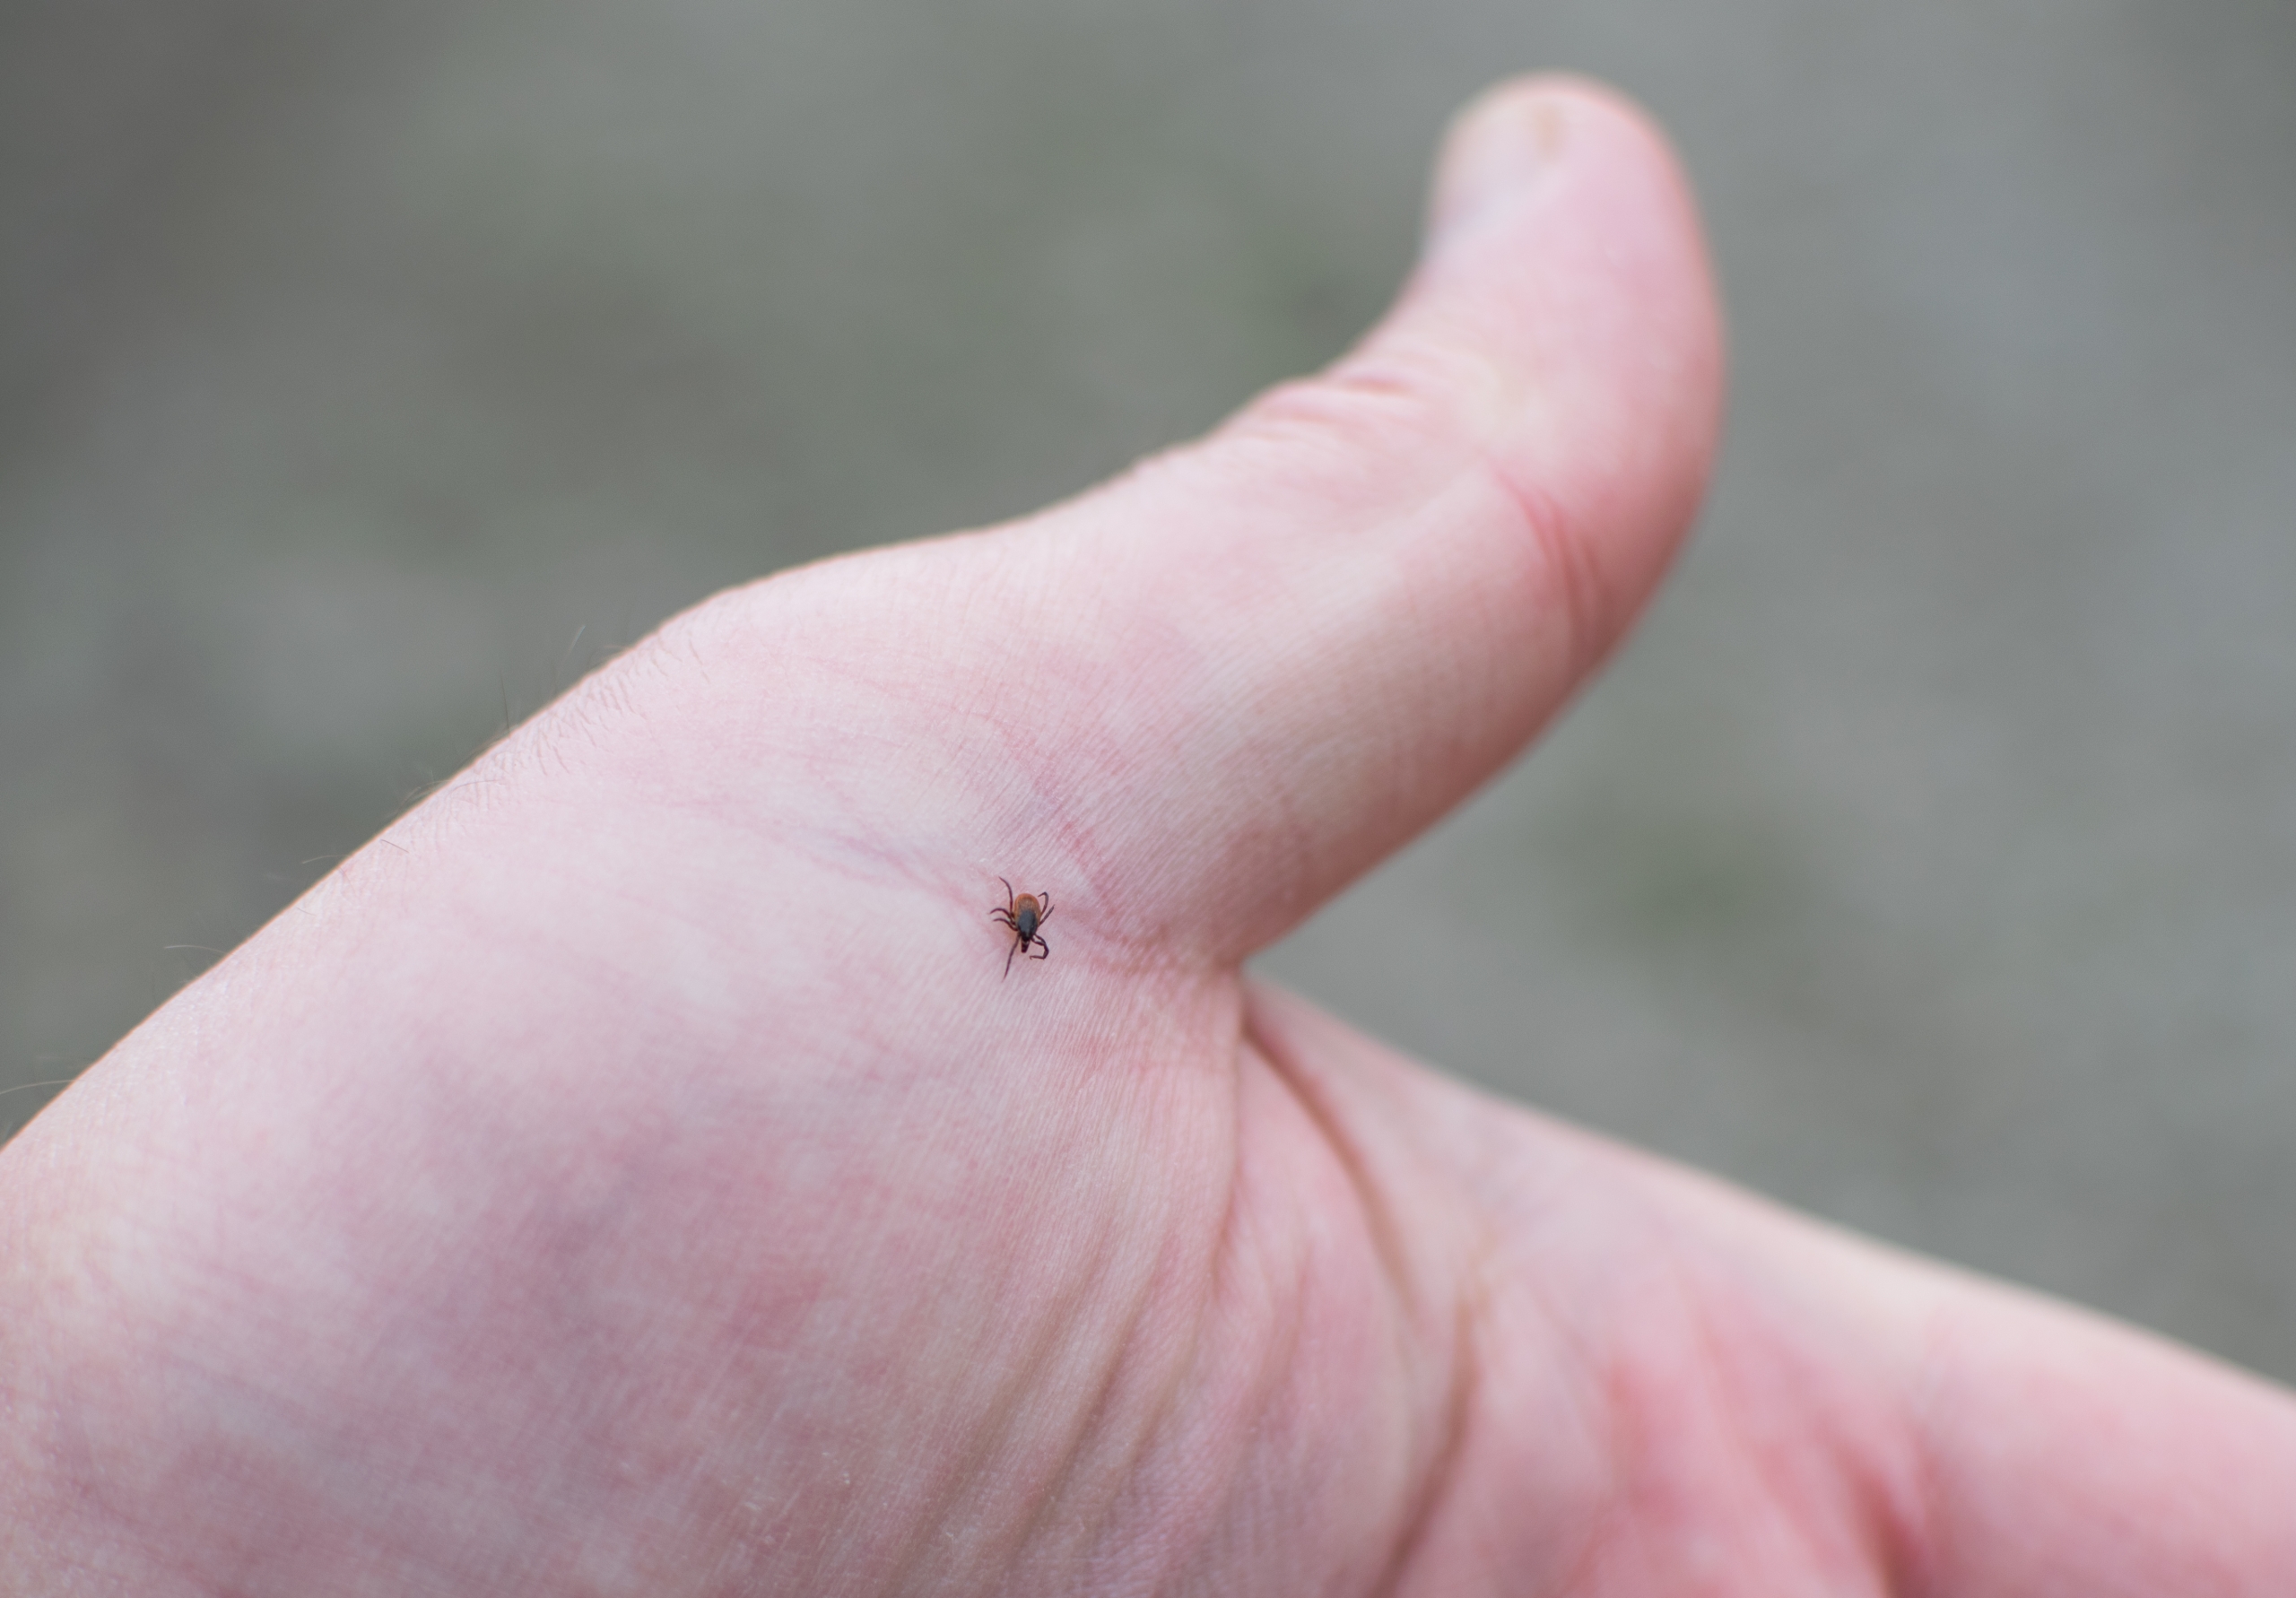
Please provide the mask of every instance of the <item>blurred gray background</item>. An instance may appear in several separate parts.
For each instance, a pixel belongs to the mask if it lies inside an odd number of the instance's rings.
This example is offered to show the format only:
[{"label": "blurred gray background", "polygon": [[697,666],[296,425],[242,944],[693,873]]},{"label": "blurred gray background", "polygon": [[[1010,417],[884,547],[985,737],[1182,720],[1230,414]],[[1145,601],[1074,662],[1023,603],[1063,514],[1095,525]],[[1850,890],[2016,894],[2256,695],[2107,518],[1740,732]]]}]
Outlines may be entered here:
[{"label": "blurred gray background", "polygon": [[[1530,760],[1261,963],[1429,1059],[1887,1238],[2104,1306],[2286,1377],[2296,1377],[2296,10],[2277,0],[2031,0],[1920,7],[1873,0],[664,0],[660,1],[18,0],[0,6],[0,1085],[69,1076],[491,735],[667,613],[724,585],[831,551],[1019,513],[1213,421],[1261,385],[1328,360],[1378,311],[1410,258],[1425,163],[1454,104],[1502,72],[1562,65],[1622,84],[1673,128],[1707,206],[1735,328],[1734,431],[1700,541],[1627,654]],[[0,1098],[4,1133],[50,1095]]]}]

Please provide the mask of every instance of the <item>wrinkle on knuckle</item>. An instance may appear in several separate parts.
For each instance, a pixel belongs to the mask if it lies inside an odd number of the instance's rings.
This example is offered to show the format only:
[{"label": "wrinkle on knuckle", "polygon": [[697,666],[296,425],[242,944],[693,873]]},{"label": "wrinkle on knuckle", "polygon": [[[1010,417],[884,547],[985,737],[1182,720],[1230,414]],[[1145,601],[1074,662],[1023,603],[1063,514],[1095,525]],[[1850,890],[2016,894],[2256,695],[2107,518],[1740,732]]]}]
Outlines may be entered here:
[{"label": "wrinkle on knuckle", "polygon": [[1574,679],[1599,661],[1619,630],[1620,608],[1597,554],[1596,543],[1559,498],[1501,449],[1486,448],[1477,453],[1480,470],[1509,514],[1518,532],[1527,542],[1535,565],[1539,599],[1561,630],[1568,673]]},{"label": "wrinkle on knuckle", "polygon": [[1422,355],[1403,348],[1354,355],[1323,374],[1280,385],[1258,396],[1221,430],[1219,441],[1246,448],[1282,450],[1324,476],[1334,489],[1346,490],[1421,478],[1430,465],[1457,458],[1465,437],[1454,391],[1457,384]]},{"label": "wrinkle on knuckle", "polygon": [[1294,470],[1337,502],[1423,500],[1446,492],[1463,474],[1481,479],[1494,493],[1511,531],[1526,543],[1540,589],[1539,595],[1562,630],[1571,666],[1583,670],[1600,657],[1622,625],[1622,607],[1587,525],[1548,482],[1534,446],[1539,430],[1528,420],[1519,377],[1483,354],[1423,338],[1391,338],[1344,360],[1326,373],[1270,389],[1238,415],[1222,435],[1240,444],[1284,451],[1301,464]]}]

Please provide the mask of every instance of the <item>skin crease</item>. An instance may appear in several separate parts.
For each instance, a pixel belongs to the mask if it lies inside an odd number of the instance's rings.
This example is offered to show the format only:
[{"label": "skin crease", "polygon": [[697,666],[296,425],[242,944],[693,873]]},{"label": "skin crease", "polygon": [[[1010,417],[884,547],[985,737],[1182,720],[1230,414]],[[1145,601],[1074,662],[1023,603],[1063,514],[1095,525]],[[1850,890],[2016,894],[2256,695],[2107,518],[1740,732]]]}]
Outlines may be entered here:
[{"label": "skin crease", "polygon": [[[1721,334],[1694,212],[1660,137],[1606,91],[1553,79],[1505,85],[1462,117],[1439,177],[1430,247],[1393,316],[1330,373],[1264,397],[1213,437],[1018,525],[835,560],[723,595],[672,622],[508,738],[128,1038],[0,1156],[0,1591],[48,1594],[1153,1593],[2148,1598],[2296,1591],[2296,1403],[2267,1384],[2106,1322],[1901,1256],[1463,1087],[1239,975],[1239,963],[1466,795],[1524,745],[1628,627],[1694,513],[1718,429]],[[999,873],[1058,897],[1061,951],[1000,981]]]}]

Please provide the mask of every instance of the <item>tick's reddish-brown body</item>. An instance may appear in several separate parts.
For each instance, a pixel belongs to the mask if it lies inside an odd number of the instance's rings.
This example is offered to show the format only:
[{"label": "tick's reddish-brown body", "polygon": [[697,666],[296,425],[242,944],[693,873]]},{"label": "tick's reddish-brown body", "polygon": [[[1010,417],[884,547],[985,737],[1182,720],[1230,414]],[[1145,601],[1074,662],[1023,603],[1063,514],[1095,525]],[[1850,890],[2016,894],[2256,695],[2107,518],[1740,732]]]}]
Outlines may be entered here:
[{"label": "tick's reddish-brown body", "polygon": [[1013,956],[1034,946],[1029,958],[1039,960],[1048,959],[1049,948],[1039,931],[1041,923],[1049,917],[1053,908],[1050,896],[1014,892],[1010,882],[1000,876],[999,881],[1007,888],[1007,906],[988,912],[990,916],[1014,931],[1014,942],[1008,953],[1004,974],[1008,977]]}]

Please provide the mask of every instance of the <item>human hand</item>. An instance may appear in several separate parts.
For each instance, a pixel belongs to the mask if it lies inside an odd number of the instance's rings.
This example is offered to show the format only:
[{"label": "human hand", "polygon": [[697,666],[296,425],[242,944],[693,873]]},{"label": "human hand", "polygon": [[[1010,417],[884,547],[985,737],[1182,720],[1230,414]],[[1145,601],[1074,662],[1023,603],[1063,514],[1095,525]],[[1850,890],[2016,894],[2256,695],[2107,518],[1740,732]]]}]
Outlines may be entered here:
[{"label": "human hand", "polygon": [[[835,560],[721,597],[675,621],[509,737],[150,1020],[0,1155],[0,1588],[178,1594],[1045,1592],[2113,1594],[2284,1593],[2296,1576],[2296,1408],[2276,1389],[2125,1331],[1904,1259],[1444,1081],[1240,975],[1240,963],[1457,801],[1523,745],[1627,626],[1693,512],[1718,426],[1720,336],[1692,208],[1656,136],[1599,91],[1549,82],[1487,100],[1453,141],[1427,254],[1393,317],[1330,374],[1263,399],[1210,440],[1014,527]],[[1004,976],[997,876],[1054,896],[1053,957]]]}]

